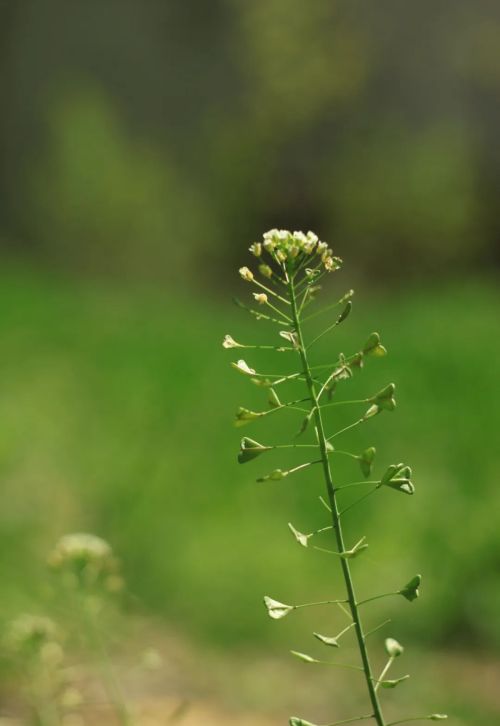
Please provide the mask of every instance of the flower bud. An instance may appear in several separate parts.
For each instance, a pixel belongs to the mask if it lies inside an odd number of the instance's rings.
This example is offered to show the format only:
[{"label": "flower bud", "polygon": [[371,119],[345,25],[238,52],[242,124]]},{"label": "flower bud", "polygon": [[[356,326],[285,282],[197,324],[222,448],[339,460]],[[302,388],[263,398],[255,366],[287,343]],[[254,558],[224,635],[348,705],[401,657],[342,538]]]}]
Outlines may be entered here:
[{"label": "flower bud", "polygon": [[268,298],[266,294],[264,293],[253,293],[254,299],[260,304],[265,304],[268,302]]},{"label": "flower bud", "polygon": [[400,656],[404,651],[403,646],[396,640],[392,638],[387,638],[384,643],[386,652],[391,658],[395,658]]},{"label": "flower bud", "polygon": [[260,257],[262,253],[262,244],[258,242],[255,242],[250,246],[249,251],[256,257]]},{"label": "flower bud", "polygon": [[260,264],[258,269],[259,269],[260,274],[264,277],[271,279],[273,274],[272,268],[269,265],[265,264]]},{"label": "flower bud", "polygon": [[250,269],[248,267],[244,266],[239,269],[239,273],[243,280],[251,282],[254,278],[254,276]]}]

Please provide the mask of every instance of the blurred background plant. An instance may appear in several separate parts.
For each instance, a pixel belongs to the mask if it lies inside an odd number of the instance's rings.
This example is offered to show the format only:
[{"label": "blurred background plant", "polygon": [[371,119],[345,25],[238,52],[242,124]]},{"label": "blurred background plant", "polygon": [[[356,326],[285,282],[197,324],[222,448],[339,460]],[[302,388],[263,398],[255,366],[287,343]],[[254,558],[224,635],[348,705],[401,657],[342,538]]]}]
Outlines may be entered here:
[{"label": "blurred background plant", "polygon": [[[18,695],[10,709],[22,718],[23,723],[44,726],[76,725],[97,720],[131,726],[135,721],[127,705],[117,668],[113,662],[121,618],[117,594],[123,593],[124,584],[120,572],[120,565],[106,541],[92,534],[77,533],[63,536],[51,552],[48,563],[55,579],[48,581],[44,606],[51,615],[20,614],[5,624],[2,640],[3,667],[10,680],[11,692]],[[137,657],[135,668],[141,671],[162,668],[162,659],[158,651],[150,648]]]},{"label": "blurred background plant", "polygon": [[[401,383],[398,422],[381,425],[377,445],[412,462],[423,493],[403,515],[395,510],[383,528],[367,506],[364,530],[380,547],[369,555],[379,564],[391,550],[395,579],[427,561],[426,594],[415,622],[395,622],[395,635],[442,649],[438,679],[461,684],[446,709],[473,723],[499,717],[496,658],[500,647],[498,489],[500,393],[498,388],[500,219],[496,211],[499,175],[500,8],[490,0],[407,3],[341,0],[192,3],[121,0],[102,3],[14,2],[0,2],[0,256],[0,339],[2,343],[0,402],[0,474],[4,496],[0,520],[1,619],[7,622],[22,612],[36,612],[45,595],[46,574],[38,556],[66,531],[95,530],[111,541],[124,564],[133,610],[152,620],[160,633],[176,631],[189,651],[217,659],[204,691],[233,709],[228,723],[237,723],[242,709],[288,714],[301,688],[291,695],[279,679],[289,665],[277,659],[270,680],[254,646],[265,646],[271,659],[274,647],[291,640],[286,625],[273,630],[256,605],[265,591],[279,591],[291,601],[301,591],[320,592],[321,571],[304,565],[281,522],[312,517],[306,479],[292,489],[289,512],[278,512],[283,497],[258,488],[227,456],[239,446],[226,402],[238,398],[237,385],[222,372],[220,342],[225,334],[245,330],[244,316],[227,311],[227,298],[243,289],[232,271],[248,260],[241,251],[269,227],[314,229],[346,260],[341,289],[360,286],[355,321],[336,341],[347,352],[377,325],[391,353],[384,373]],[[252,661],[238,690],[231,688],[235,657]],[[308,684],[321,719],[321,700],[348,698],[342,687],[324,696]],[[197,658],[186,658],[196,693]],[[379,383],[376,372],[365,371],[366,385]]]}]

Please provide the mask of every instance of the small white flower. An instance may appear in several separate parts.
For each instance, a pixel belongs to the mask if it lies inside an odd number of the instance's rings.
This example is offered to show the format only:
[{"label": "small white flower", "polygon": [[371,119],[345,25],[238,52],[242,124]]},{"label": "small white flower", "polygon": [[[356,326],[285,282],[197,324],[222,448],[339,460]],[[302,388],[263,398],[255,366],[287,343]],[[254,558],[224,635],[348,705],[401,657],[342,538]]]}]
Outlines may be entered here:
[{"label": "small white flower", "polygon": [[263,234],[263,238],[266,240],[273,240],[278,234],[278,229],[274,228]]},{"label": "small white flower", "polygon": [[265,304],[268,302],[268,298],[266,294],[264,293],[253,293],[253,295],[256,301],[260,304]]},{"label": "small white flower", "polygon": [[262,244],[258,242],[255,242],[250,246],[249,251],[256,257],[260,257],[262,253]]},{"label": "small white flower", "polygon": [[396,640],[392,638],[387,638],[384,643],[386,651],[389,656],[393,658],[399,657],[404,651],[403,646]]},{"label": "small white flower", "polygon": [[293,233],[293,237],[296,242],[300,245],[304,244],[307,240],[307,238],[305,234],[301,231],[294,231]]},{"label": "small white flower", "polygon": [[328,247],[327,243],[325,242],[320,242],[318,241],[316,250],[318,255],[322,255],[327,251]]},{"label": "small white flower", "polygon": [[231,364],[233,368],[246,375],[255,375],[256,371],[248,366],[248,365],[242,358],[236,362],[232,362]]},{"label": "small white flower", "polygon": [[225,349],[243,347],[245,347],[235,341],[230,335],[225,335],[224,339],[222,344]]},{"label": "small white flower", "polygon": [[239,273],[243,280],[248,281],[253,281],[254,277],[253,273],[251,271],[248,267],[244,266],[239,269]]}]

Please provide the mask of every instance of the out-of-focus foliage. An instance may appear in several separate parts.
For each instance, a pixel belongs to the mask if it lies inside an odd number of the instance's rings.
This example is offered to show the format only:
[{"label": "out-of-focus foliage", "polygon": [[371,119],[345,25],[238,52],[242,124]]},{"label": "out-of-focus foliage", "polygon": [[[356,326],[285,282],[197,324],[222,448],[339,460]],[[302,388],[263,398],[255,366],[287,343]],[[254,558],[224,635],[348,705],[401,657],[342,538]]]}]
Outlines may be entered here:
[{"label": "out-of-focus foliage", "polygon": [[[363,509],[371,572],[398,586],[424,565],[419,617],[394,621],[394,635],[451,647],[460,643],[494,649],[500,644],[498,617],[500,544],[495,513],[498,509],[498,293],[494,273],[499,261],[500,4],[492,0],[421,0],[269,0],[161,1],[137,0],[14,2],[0,2],[0,254],[5,272],[0,281],[0,479],[3,497],[0,512],[0,620],[43,609],[46,592],[42,553],[67,530],[94,531],[113,542],[126,567],[132,607],[164,615],[187,632],[227,644],[290,642],[287,621],[273,629],[258,600],[265,592],[286,602],[299,601],[305,591],[334,597],[336,582],[324,593],[324,560],[296,545],[284,523],[291,521],[304,532],[322,516],[309,490],[318,484],[308,473],[293,481],[256,484],[252,479],[268,471],[256,461],[240,468],[236,462],[240,433],[230,426],[236,405],[261,406],[260,391],[247,394],[219,345],[227,332],[252,343],[254,325],[226,306],[247,246],[269,227],[316,230],[346,262],[346,285],[364,290],[348,331],[321,343],[349,353],[379,327],[390,355],[351,384],[363,395],[393,379],[398,383],[398,412],[358,438],[359,451],[377,445],[376,467],[403,455],[414,467],[415,497],[386,497],[386,506]],[[379,589],[360,563],[360,593]],[[315,614],[315,627],[331,633],[330,611]],[[143,284],[151,280],[168,283],[154,293]],[[269,451],[269,470],[284,463]],[[275,691],[275,673],[265,687]]]},{"label": "out-of-focus foliage", "polygon": [[178,269],[188,258],[189,241],[199,239],[202,233],[201,218],[208,224],[210,211],[182,177],[180,170],[172,170],[167,159],[162,157],[144,141],[133,140],[124,133],[120,121],[105,95],[83,89],[75,97],[69,95],[53,109],[50,120],[49,147],[33,178],[33,207],[29,216],[32,225],[40,225],[40,240],[51,256],[72,259],[80,269],[111,271],[117,267],[131,274],[150,274],[153,259],[158,269]]},{"label": "out-of-focus foliage", "polygon": [[489,0],[404,3],[393,0],[317,0],[311,3],[270,0],[179,3],[130,0],[73,4],[54,0],[44,3],[4,3],[0,22],[2,105],[0,124],[0,204],[2,245],[73,269],[165,279],[171,282],[199,280],[210,265],[221,282],[237,244],[274,225],[316,229],[361,270],[379,279],[396,274],[394,259],[403,260],[408,271],[444,274],[451,269],[496,261],[500,224],[495,210],[500,161],[497,139],[500,29],[500,7]]},{"label": "out-of-focus foliage", "polygon": [[[334,595],[341,584],[335,577],[325,592],[324,554],[297,546],[285,523],[290,521],[303,532],[328,522],[313,492],[323,493],[314,472],[281,481],[257,484],[254,479],[285,463],[276,451],[240,467],[236,460],[242,431],[231,426],[237,403],[262,411],[266,397],[259,388],[250,390],[228,364],[239,357],[221,349],[224,333],[252,343],[256,325],[243,311],[183,302],[156,294],[130,293],[13,276],[0,285],[0,337],[3,342],[1,407],[0,472],[4,496],[0,525],[0,577],[3,589],[2,612],[28,608],[39,598],[45,574],[35,564],[57,536],[71,528],[88,527],[116,543],[130,589],[147,608],[171,617],[189,631],[230,643],[291,637],[287,623],[272,629],[259,598],[266,593],[285,602],[300,602],[306,590],[312,600]],[[355,451],[376,445],[375,476],[400,457],[413,465],[414,498],[383,491],[356,512],[355,532],[366,534],[371,548],[357,566],[360,594],[379,592],[380,580],[398,587],[422,567],[423,579],[418,617],[408,619],[404,603],[388,604],[395,632],[444,645],[480,643],[489,648],[500,644],[497,613],[500,546],[495,512],[498,504],[496,433],[500,424],[496,366],[499,339],[491,337],[499,305],[497,290],[472,284],[384,299],[361,294],[347,328],[319,343],[313,362],[324,359],[332,348],[351,354],[377,326],[390,353],[346,383],[354,399],[377,391],[390,380],[398,381],[398,410],[349,437]],[[284,426],[292,435],[301,424],[300,414],[285,411],[259,428],[258,439],[264,443],[280,443]],[[359,476],[358,464],[336,462],[336,477],[341,483]],[[248,352],[248,364],[278,372],[276,359]],[[311,627],[331,629],[332,612],[314,612]],[[338,429],[347,415],[334,408],[327,427]],[[382,605],[368,615],[375,620],[387,612]],[[266,330],[271,344],[279,339],[273,328]],[[243,435],[258,436],[250,424]],[[19,588],[19,571],[26,573],[23,587]],[[350,540],[351,519],[345,523]]]}]

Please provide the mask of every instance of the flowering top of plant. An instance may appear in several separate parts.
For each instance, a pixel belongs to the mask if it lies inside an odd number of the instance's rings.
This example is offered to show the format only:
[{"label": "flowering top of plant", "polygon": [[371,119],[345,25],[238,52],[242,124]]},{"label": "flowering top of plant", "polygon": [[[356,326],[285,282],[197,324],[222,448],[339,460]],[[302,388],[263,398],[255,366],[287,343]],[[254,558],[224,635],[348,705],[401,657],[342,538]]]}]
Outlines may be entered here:
[{"label": "flowering top of plant", "polygon": [[[276,263],[281,264],[293,262],[292,266],[297,268],[308,262],[316,264],[319,269],[322,265],[326,271],[333,271],[341,266],[342,260],[334,256],[332,251],[325,242],[320,241],[317,235],[310,231],[306,232],[272,229],[263,234],[263,242],[256,242],[251,245],[250,250],[254,256],[260,258],[265,250]],[[240,273],[245,280],[253,279],[247,274],[254,275],[246,268],[241,268]]]},{"label": "flowering top of plant", "polygon": [[[323,664],[358,670],[364,674],[371,710],[367,715],[334,721],[330,726],[372,718],[378,726],[388,726],[418,720],[445,720],[446,714],[432,714],[386,723],[378,689],[393,689],[408,679],[407,674],[390,680],[385,675],[403,653],[403,647],[393,638],[385,639],[385,650],[389,659],[378,678],[373,672],[365,639],[388,622],[365,631],[361,615],[361,607],[381,598],[397,596],[411,603],[419,598],[421,575],[415,575],[405,584],[361,600],[356,598],[351,567],[355,569],[369,546],[365,537],[345,537],[343,514],[364,503],[369,496],[392,491],[412,496],[415,491],[411,468],[405,463],[391,464],[374,477],[376,448],[368,444],[361,453],[350,451],[343,445],[336,449],[337,437],[343,437],[355,427],[370,427],[375,417],[395,411],[395,383],[388,383],[369,395],[354,399],[344,397],[343,391],[368,361],[384,357],[387,353],[378,333],[373,331],[351,356],[341,352],[329,362],[311,365],[312,349],[318,340],[336,330],[350,315],[354,293],[351,289],[334,303],[312,313],[308,310],[314,302],[323,276],[340,268],[342,262],[315,233],[274,229],[263,234],[263,241],[253,243],[249,250],[259,261],[257,273],[246,266],[239,269],[241,279],[260,289],[253,293],[252,307],[235,301],[258,320],[278,326],[276,345],[237,342],[230,334],[223,341],[224,349],[272,350],[296,361],[296,366],[270,373],[261,372],[258,363],[238,357],[230,364],[249,381],[266,392],[267,404],[261,411],[238,406],[234,422],[236,426],[251,426],[265,418],[288,410],[290,417],[298,414],[302,420],[291,443],[262,443],[246,436],[241,440],[238,460],[241,465],[270,457],[275,450],[297,449],[312,454],[309,460],[294,466],[270,466],[266,473],[257,478],[258,482],[281,482],[316,465],[320,465],[327,498],[319,497],[329,513],[329,522],[302,532],[289,522],[288,527],[295,541],[313,555],[321,552],[338,558],[345,585],[345,594],[337,599],[289,605],[266,595],[264,602],[268,615],[276,621],[303,607],[337,605],[348,619],[336,634],[325,635],[313,633],[316,641],[329,648],[339,648],[342,636],[355,635],[360,657],[360,666],[328,661],[297,651],[291,651],[294,656],[309,664]],[[337,406],[362,408],[349,424],[337,422],[334,433],[327,432],[330,412],[335,413]],[[355,481],[339,484],[335,459],[345,456],[360,469]],[[335,310],[339,308],[327,327],[310,339],[306,330],[310,321]],[[363,495],[345,502],[344,491],[354,487],[362,487]],[[329,548],[311,544],[326,533],[331,539]],[[310,722],[292,716],[289,726],[316,726]],[[283,393],[290,386],[295,386],[295,395]]]}]

